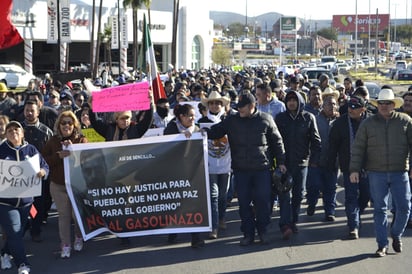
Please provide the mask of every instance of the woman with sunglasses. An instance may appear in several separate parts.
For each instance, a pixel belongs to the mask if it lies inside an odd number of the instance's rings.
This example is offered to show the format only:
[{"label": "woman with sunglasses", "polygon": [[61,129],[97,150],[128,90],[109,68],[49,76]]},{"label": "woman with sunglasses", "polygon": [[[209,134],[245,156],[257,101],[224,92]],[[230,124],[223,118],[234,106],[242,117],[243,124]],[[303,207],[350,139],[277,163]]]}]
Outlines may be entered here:
[{"label": "woman with sunglasses", "polygon": [[[81,135],[81,129],[80,124],[75,114],[71,111],[63,111],[58,117],[55,124],[54,131],[55,135],[48,141],[43,149],[42,154],[46,160],[50,167],[50,191],[53,199],[56,205],[59,216],[58,222],[59,224],[59,233],[61,244],[61,258],[69,258],[71,254],[71,222],[73,214],[73,210],[67,192],[65,185],[63,159],[70,155],[70,151],[66,149],[68,145],[78,143],[87,143],[87,139]],[[83,247],[83,241],[80,230],[75,218],[73,218],[75,222],[75,237],[73,247],[74,251],[81,251]]]}]

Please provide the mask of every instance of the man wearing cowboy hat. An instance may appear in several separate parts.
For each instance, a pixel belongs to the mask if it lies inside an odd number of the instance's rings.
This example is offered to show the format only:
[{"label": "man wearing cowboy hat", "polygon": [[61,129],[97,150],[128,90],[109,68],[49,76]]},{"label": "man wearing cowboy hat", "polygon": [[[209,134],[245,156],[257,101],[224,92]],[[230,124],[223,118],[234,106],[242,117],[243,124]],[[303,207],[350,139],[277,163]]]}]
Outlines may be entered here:
[{"label": "man wearing cowboy hat", "polygon": [[408,173],[409,167],[409,157],[412,151],[412,119],[406,114],[394,111],[403,104],[403,98],[395,98],[393,91],[390,89],[382,89],[379,94],[378,99],[370,101],[374,105],[379,109],[377,114],[365,120],[360,126],[355,138],[352,150],[352,156],[350,164],[350,179],[351,183],[359,183],[361,170],[364,169],[368,172],[371,197],[373,201],[374,211],[374,220],[376,239],[378,246],[378,250],[374,253],[378,257],[382,257],[386,255],[388,251],[388,240],[387,229],[388,221],[387,214],[389,193],[392,193],[392,200],[396,208],[396,218],[390,228],[390,233],[393,240],[392,245],[393,250],[397,253],[402,252],[402,244],[401,239],[408,221],[410,210],[410,204],[411,196]]},{"label": "man wearing cowboy hat", "polygon": [[[218,139],[208,140],[208,152],[209,178],[211,199],[212,219],[212,231],[209,235],[209,239],[216,239],[218,235],[218,228],[222,229],[226,229],[225,218],[225,214],[227,202],[227,193],[231,169],[231,161],[230,150],[227,135],[226,135]],[[203,105],[207,107],[207,115],[198,120],[201,127],[203,127],[204,123],[213,124],[219,123],[226,118],[226,114],[225,107],[230,103],[230,99],[224,96],[221,96],[218,91],[214,90],[210,93],[208,98],[201,99]]]}]

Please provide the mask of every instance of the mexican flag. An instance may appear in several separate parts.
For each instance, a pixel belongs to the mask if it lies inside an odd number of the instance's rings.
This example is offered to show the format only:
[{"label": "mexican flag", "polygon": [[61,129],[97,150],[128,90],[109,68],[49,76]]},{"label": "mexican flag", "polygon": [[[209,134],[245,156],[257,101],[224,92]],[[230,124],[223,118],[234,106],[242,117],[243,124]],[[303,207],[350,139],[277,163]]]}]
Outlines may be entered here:
[{"label": "mexican flag", "polygon": [[23,40],[16,28],[12,25],[11,20],[12,0],[0,0],[0,49],[5,49],[16,45],[24,41]]},{"label": "mexican flag", "polygon": [[152,90],[154,103],[156,103],[158,99],[162,98],[166,98],[166,93],[165,95],[164,87],[160,79],[160,74],[158,73],[154,49],[151,39],[149,26],[147,24],[146,17],[144,13],[143,25],[144,23],[143,33],[142,50],[143,56],[142,65],[142,69],[146,74]]}]

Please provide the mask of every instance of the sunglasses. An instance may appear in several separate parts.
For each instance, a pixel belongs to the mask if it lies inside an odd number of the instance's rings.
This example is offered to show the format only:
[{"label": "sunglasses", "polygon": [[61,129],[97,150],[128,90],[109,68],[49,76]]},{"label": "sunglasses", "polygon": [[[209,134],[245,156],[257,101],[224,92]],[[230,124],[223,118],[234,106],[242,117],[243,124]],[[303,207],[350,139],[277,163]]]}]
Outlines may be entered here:
[{"label": "sunglasses", "polygon": [[67,125],[72,126],[74,123],[71,121],[62,121],[61,120],[60,125],[64,126]]},{"label": "sunglasses", "polygon": [[394,103],[391,101],[378,101],[378,104],[381,105],[390,105]]}]

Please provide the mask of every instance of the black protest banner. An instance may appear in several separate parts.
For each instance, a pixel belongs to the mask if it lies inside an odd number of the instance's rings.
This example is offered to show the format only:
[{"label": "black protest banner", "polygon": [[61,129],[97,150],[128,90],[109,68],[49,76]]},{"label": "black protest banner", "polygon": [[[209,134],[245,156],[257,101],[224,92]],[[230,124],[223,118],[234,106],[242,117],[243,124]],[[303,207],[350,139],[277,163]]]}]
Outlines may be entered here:
[{"label": "black protest banner", "polygon": [[120,237],[140,236],[147,235],[186,232],[202,232],[211,230],[211,220],[207,163],[207,141],[205,137],[197,133],[187,140],[183,134],[163,136],[113,142],[81,144],[75,144],[68,148],[73,151],[70,156],[65,159],[65,177],[67,190],[74,209],[75,214],[85,241],[103,232],[109,231]]}]

